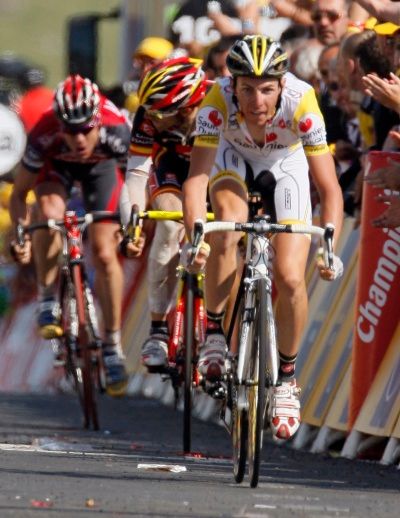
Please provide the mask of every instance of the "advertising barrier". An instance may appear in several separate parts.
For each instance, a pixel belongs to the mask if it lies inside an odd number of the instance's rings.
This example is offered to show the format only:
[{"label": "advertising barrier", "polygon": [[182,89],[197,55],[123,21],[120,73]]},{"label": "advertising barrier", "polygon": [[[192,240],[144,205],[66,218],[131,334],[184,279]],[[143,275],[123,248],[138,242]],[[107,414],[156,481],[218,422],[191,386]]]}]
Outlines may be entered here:
[{"label": "advertising barrier", "polygon": [[354,426],[354,429],[365,434],[390,437],[394,429],[400,413],[400,325],[398,327],[376,375],[363,405]]},{"label": "advertising barrier", "polygon": [[[363,199],[362,208],[358,274],[355,309],[355,327],[352,360],[352,371],[349,410],[349,428],[353,426],[374,379],[382,359],[389,345],[394,332],[399,322],[400,315],[399,292],[398,288],[400,280],[400,229],[382,229],[373,227],[371,221],[385,210],[384,205],[376,200],[376,196],[384,191],[373,187],[365,182],[363,189]],[[380,168],[387,166],[390,160],[400,161],[400,153],[378,152],[370,152],[367,157],[365,175],[371,175]]]}]

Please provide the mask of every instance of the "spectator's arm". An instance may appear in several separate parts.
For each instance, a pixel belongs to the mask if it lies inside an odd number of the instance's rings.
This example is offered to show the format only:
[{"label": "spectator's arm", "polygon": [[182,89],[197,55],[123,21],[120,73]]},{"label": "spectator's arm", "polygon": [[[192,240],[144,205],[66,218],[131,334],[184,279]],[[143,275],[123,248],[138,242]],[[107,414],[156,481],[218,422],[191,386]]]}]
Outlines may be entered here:
[{"label": "spectator's arm", "polygon": [[234,19],[222,13],[220,9],[215,7],[218,2],[208,2],[208,16],[214,23],[214,27],[224,36],[233,36],[243,32],[244,33],[255,33],[257,28],[258,20],[258,8],[256,0],[249,0],[246,2],[241,2],[236,7],[238,15],[238,19]]},{"label": "spectator's arm", "polygon": [[310,11],[297,5],[296,1],[290,0],[270,0],[270,4],[276,9],[278,16],[290,18],[294,22],[303,25],[308,26],[312,26],[313,24],[311,17]]},{"label": "spectator's arm", "polygon": [[389,0],[356,0],[357,3],[366,10],[372,15],[380,20],[394,23],[400,25],[400,3]]}]

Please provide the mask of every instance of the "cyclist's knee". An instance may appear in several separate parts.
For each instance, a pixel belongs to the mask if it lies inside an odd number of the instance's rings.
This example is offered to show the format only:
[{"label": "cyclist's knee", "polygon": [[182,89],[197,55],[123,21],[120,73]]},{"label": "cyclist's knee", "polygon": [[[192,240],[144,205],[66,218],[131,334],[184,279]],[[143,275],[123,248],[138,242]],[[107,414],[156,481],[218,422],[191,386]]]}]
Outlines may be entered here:
[{"label": "cyclist's knee", "polygon": [[96,266],[101,267],[106,267],[113,264],[118,260],[117,251],[116,247],[108,245],[98,246],[95,243],[92,247],[92,251],[93,261]]},{"label": "cyclist's knee", "polygon": [[211,248],[212,253],[220,255],[232,254],[236,253],[237,246],[239,241],[241,237],[238,232],[216,232],[209,235],[209,240]]},{"label": "cyclist's knee", "polygon": [[157,262],[160,262],[165,265],[171,258],[176,256],[179,250],[179,244],[184,234],[183,226],[172,221],[159,221],[156,226],[156,230],[150,251],[150,258]]},{"label": "cyclist's knee", "polygon": [[298,296],[299,294],[303,294],[304,290],[306,289],[304,275],[300,274],[300,272],[292,271],[284,272],[277,270],[274,273],[274,281],[276,285],[277,289],[280,294],[285,294],[292,298]]}]

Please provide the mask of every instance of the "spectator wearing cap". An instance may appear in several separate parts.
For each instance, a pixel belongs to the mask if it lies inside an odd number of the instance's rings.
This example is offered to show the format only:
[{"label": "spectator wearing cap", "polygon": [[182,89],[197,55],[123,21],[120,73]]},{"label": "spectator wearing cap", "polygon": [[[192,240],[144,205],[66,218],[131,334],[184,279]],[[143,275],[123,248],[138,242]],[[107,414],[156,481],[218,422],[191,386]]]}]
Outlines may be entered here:
[{"label": "spectator wearing cap", "polygon": [[391,22],[385,22],[383,23],[378,23],[374,25],[373,29],[377,36],[377,40],[381,51],[384,55],[388,57],[391,62],[394,66],[394,53],[396,34],[400,29],[399,25],[397,25]]},{"label": "spectator wearing cap", "polygon": [[145,37],[139,44],[135,50],[132,57],[133,59],[133,66],[135,78],[139,79],[148,71],[150,67],[159,63],[168,57],[174,49],[173,44],[167,39],[160,37]]},{"label": "spectator wearing cap", "polygon": [[132,118],[139,105],[137,91],[140,80],[147,72],[151,67],[158,64],[168,57],[173,52],[174,48],[173,44],[167,39],[160,37],[151,36],[143,39],[136,48],[132,56],[132,63],[133,69],[129,81],[125,82],[123,87],[126,97],[123,108],[128,111]]},{"label": "spectator wearing cap", "polygon": [[[374,29],[378,36],[378,40],[388,39],[390,43],[384,47],[389,49],[388,54],[392,60],[391,65],[391,71],[383,77],[373,73],[374,71],[365,66],[364,68],[365,74],[362,79],[366,94],[382,107],[381,110],[385,110],[400,115],[400,80],[399,76],[400,58],[400,26],[390,22],[386,22],[381,24],[377,24]],[[391,117],[391,122],[394,127],[390,129],[388,136],[384,142],[383,149],[388,150],[394,150],[398,151],[400,147],[400,129],[398,125],[399,119]]]}]

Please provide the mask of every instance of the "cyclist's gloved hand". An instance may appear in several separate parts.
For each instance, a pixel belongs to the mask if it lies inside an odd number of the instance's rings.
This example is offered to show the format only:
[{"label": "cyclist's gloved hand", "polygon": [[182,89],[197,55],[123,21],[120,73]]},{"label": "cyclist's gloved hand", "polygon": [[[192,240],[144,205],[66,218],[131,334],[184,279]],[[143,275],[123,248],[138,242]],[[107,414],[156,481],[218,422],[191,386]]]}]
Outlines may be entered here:
[{"label": "cyclist's gloved hand", "polygon": [[317,266],[319,270],[320,275],[322,279],[329,281],[335,280],[343,275],[344,268],[343,263],[337,255],[333,254],[333,270],[326,267],[327,261],[327,256],[326,258],[327,252],[323,248],[319,248],[317,254]]},{"label": "cyclist's gloved hand", "polygon": [[145,235],[143,232],[137,239],[133,240],[127,236],[124,237],[120,243],[119,246],[120,253],[125,257],[130,259],[137,258],[141,256],[144,248],[145,242]]},{"label": "cyclist's gloved hand", "polygon": [[198,273],[204,270],[208,257],[210,253],[210,245],[203,241],[199,245],[197,252],[193,258],[193,246],[189,243],[185,243],[181,250],[180,257],[180,264],[188,271],[192,273]]},{"label": "cyclist's gloved hand", "polygon": [[29,264],[31,260],[31,240],[28,238],[26,238],[24,243],[22,246],[17,244],[16,240],[11,241],[9,248],[10,254],[15,261],[21,264]]}]

